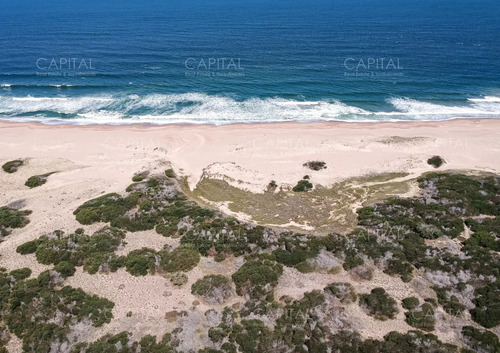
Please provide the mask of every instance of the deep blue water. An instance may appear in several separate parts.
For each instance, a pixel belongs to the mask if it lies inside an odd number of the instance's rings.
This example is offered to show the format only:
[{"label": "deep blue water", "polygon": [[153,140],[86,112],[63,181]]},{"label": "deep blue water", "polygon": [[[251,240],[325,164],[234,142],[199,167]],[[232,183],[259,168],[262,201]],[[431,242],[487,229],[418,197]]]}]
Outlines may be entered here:
[{"label": "deep blue water", "polygon": [[415,0],[301,1],[225,0],[177,0],[143,1],[134,0],[14,1],[0,0],[0,118],[15,120],[84,123],[228,123],[232,122],[338,120],[354,121],[409,120],[437,120],[467,117],[500,118],[500,4],[498,0]]}]

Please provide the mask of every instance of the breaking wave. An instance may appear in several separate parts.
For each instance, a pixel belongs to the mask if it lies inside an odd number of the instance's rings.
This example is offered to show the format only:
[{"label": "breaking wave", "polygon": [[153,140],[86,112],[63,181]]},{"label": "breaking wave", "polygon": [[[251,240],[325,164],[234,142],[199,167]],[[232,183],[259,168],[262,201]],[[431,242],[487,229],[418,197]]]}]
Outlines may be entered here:
[{"label": "breaking wave", "polygon": [[489,96],[465,100],[459,105],[453,105],[422,101],[408,98],[392,98],[387,101],[394,109],[385,111],[371,111],[338,101],[303,101],[280,98],[252,98],[240,101],[229,97],[208,95],[203,93],[185,93],[183,94],[162,94],[114,96],[110,95],[70,97],[34,97],[30,96],[20,97],[0,96],[0,119],[19,121],[36,121],[48,123],[99,124],[214,124],[218,125],[234,123],[330,121],[361,121],[444,120],[469,117],[477,117],[500,118],[500,97]]}]

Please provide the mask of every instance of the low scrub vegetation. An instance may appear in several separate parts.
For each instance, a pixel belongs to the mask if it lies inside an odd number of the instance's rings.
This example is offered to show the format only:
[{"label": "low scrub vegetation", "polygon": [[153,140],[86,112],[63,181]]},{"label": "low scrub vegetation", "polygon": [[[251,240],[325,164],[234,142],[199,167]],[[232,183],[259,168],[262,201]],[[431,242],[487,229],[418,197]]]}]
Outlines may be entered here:
[{"label": "low scrub vegetation", "polygon": [[26,217],[32,212],[28,210],[19,210],[5,206],[0,208],[0,241],[2,241],[2,238],[10,234],[13,228],[22,228],[28,224],[30,220]]},{"label": "low scrub vegetation", "polygon": [[18,168],[22,166],[24,163],[24,161],[20,159],[15,160],[9,161],[2,165],[2,169],[6,172],[8,173],[12,173],[17,172]]},{"label": "low scrub vegetation", "polygon": [[388,295],[384,289],[379,287],[379,288],[373,288],[370,294],[364,294],[360,295],[359,304],[362,308],[367,309],[369,315],[373,316],[377,319],[382,320],[393,319],[398,312],[397,305],[396,301]]},{"label": "low scrub vegetation", "polygon": [[222,304],[229,298],[234,294],[232,286],[230,280],[224,276],[220,275],[209,275],[200,279],[193,284],[191,290],[191,294],[200,296],[209,303],[214,304]]},{"label": "low scrub vegetation", "polygon": [[31,177],[25,182],[25,186],[27,186],[30,188],[32,188],[40,186],[46,183],[48,179],[48,178],[52,173],[46,173],[48,174],[36,175]]},{"label": "low scrub vegetation", "polygon": [[303,166],[315,171],[318,171],[322,169],[326,169],[326,163],[322,161],[310,161],[305,163],[304,162]]},{"label": "low scrub vegetation", "polygon": [[295,192],[306,192],[312,189],[313,188],[313,184],[308,181],[307,179],[303,179],[303,180],[298,181],[297,185],[292,188],[292,191]]},{"label": "low scrub vegetation", "polygon": [[441,166],[445,163],[444,159],[443,159],[439,156],[433,156],[427,160],[427,163],[435,168],[439,168]]}]

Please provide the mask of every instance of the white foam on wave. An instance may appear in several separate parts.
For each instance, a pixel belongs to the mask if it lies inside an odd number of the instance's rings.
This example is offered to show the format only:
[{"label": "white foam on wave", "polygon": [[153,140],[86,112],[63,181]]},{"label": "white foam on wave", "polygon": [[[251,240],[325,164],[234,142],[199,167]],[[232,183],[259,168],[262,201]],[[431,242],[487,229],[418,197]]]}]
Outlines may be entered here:
[{"label": "white foam on wave", "polygon": [[[468,105],[446,105],[427,102],[406,98],[393,98],[388,101],[396,110],[383,112],[372,112],[337,101],[302,101],[280,98],[252,98],[241,101],[222,96],[212,96],[202,93],[185,93],[183,94],[153,94],[142,96],[134,94],[126,96],[40,97],[12,97],[0,96],[0,116],[5,119],[20,121],[38,121],[50,123],[97,124],[217,124],[299,121],[297,122],[318,121],[355,121],[359,122],[417,120],[441,120],[465,117],[500,117],[500,101],[495,99],[499,97],[485,97],[481,99],[470,100]],[[67,114],[74,117],[62,119],[37,116],[42,111],[48,111],[57,114]]]},{"label": "white foam on wave", "polygon": [[[425,118],[427,116],[431,116],[447,118],[472,117],[491,116],[500,116],[500,105],[496,104],[486,104],[475,102],[471,105],[465,106],[454,106],[432,103],[406,98],[392,98],[388,101],[399,111],[390,113],[389,115],[395,115],[399,114],[407,116],[412,116]],[[381,115],[385,113],[377,113]]]},{"label": "white foam on wave", "polygon": [[477,103],[491,102],[500,103],[500,97],[494,96],[485,96],[482,98],[472,98],[468,99],[469,101]]},{"label": "white foam on wave", "polygon": [[23,114],[40,111],[52,111],[56,113],[71,114],[75,114],[81,111],[90,111],[102,108],[113,102],[113,98],[99,97],[34,97],[28,96],[26,97],[0,97],[0,114],[10,115]]}]

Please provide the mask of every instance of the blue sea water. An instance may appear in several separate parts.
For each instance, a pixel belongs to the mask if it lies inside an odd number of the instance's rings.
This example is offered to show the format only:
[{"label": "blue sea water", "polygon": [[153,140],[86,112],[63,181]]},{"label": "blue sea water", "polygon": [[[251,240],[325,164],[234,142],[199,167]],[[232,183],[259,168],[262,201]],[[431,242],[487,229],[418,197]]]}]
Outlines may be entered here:
[{"label": "blue sea water", "polygon": [[0,119],[85,124],[173,123],[222,124],[237,122],[439,120],[469,117],[500,118],[500,4],[498,0],[319,0],[313,1],[265,0],[134,0],[14,1],[0,0]]}]

